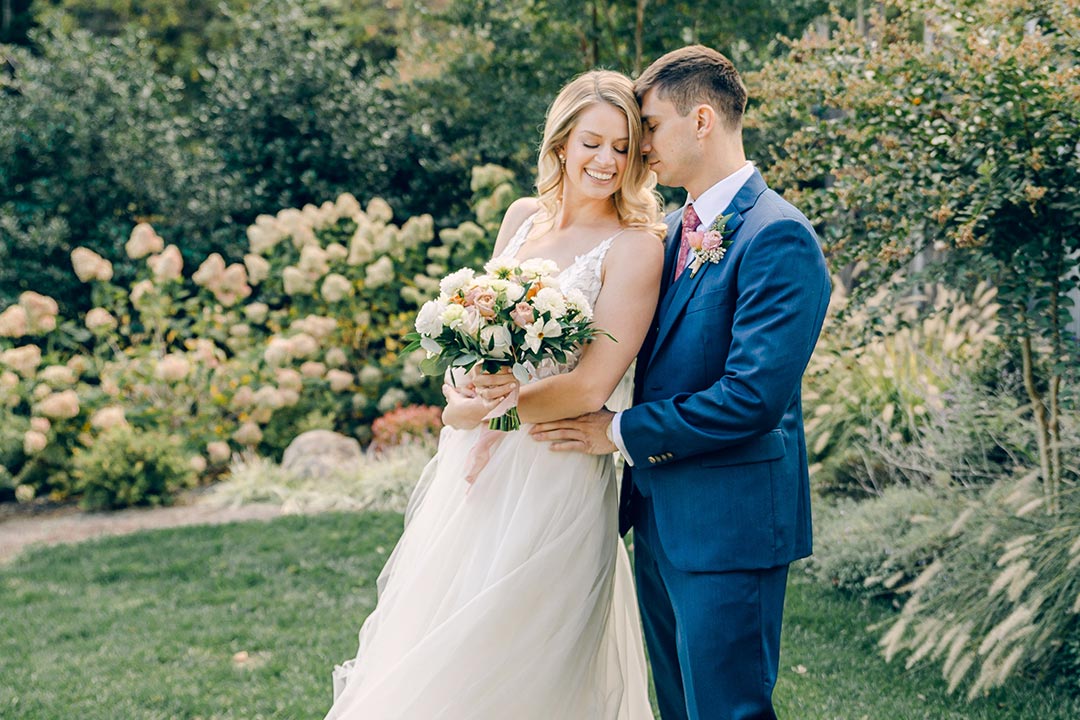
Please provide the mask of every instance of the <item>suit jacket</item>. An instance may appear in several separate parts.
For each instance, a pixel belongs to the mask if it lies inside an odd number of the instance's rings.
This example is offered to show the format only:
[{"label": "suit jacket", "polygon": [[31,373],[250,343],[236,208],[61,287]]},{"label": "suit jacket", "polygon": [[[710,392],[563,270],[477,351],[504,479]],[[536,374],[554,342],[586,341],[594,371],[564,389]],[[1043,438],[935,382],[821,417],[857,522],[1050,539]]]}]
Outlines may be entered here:
[{"label": "suit jacket", "polygon": [[829,274],[816,236],[807,218],[767,186],[756,170],[723,214],[734,213],[726,226],[733,231],[725,256],[716,264],[705,263],[692,278],[689,269],[672,281],[681,232],[681,210],[670,215],[661,297],[655,320],[638,359],[633,406],[620,417],[621,438],[635,465],[624,470],[620,529],[624,534],[631,525],[634,504],[643,496],[651,498],[660,544],[676,568],[688,571],[727,571],[776,567],[811,554],[810,492],[800,392],[801,378],[818,337],[830,296]]}]

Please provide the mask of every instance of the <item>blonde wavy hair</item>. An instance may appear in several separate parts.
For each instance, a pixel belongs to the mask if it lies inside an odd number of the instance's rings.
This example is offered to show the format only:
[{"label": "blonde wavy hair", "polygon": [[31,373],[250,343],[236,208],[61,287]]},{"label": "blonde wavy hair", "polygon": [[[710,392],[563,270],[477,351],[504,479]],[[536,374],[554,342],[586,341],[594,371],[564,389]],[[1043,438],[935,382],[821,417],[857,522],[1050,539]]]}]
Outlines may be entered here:
[{"label": "blonde wavy hair", "polygon": [[627,228],[639,228],[655,235],[662,240],[666,236],[667,228],[660,220],[661,199],[655,189],[656,177],[645,163],[641,153],[642,122],[632,80],[617,72],[604,70],[593,70],[578,76],[561,90],[548,110],[538,160],[537,195],[546,216],[554,218],[562,195],[564,175],[557,153],[566,143],[582,112],[596,103],[606,103],[618,109],[627,117],[629,136],[626,168],[619,189],[613,194],[613,201],[620,224]]}]

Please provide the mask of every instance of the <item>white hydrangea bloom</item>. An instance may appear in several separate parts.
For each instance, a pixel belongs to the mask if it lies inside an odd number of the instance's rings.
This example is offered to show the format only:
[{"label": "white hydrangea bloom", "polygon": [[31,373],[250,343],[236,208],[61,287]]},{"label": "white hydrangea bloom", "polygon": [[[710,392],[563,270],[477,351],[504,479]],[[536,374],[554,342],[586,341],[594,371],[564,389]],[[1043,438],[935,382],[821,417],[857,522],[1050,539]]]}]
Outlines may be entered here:
[{"label": "white hydrangea bloom", "polygon": [[115,427],[127,426],[127,423],[124,409],[120,406],[113,405],[100,408],[91,415],[90,422],[91,426],[99,430],[106,430]]},{"label": "white hydrangea bloom", "polygon": [[365,284],[369,287],[373,288],[388,284],[392,282],[394,278],[394,266],[392,261],[388,256],[383,256],[373,263],[367,266],[365,276]]},{"label": "white hydrangea bloom", "polygon": [[350,281],[343,275],[336,273],[330,273],[325,278],[322,285],[321,292],[323,297],[327,302],[334,303],[338,302],[352,295],[354,290]]},{"label": "white hydrangea bloom", "polygon": [[130,259],[139,259],[162,251],[164,247],[164,241],[154,230],[149,223],[139,223],[134,228],[125,246],[125,252]]},{"label": "white hydrangea bloom", "polygon": [[313,293],[315,286],[315,280],[302,270],[294,266],[287,266],[282,272],[282,276],[285,293],[291,296],[298,295],[309,295]]},{"label": "white hydrangea bloom", "polygon": [[162,282],[178,280],[182,277],[183,261],[182,256],[177,246],[169,244],[161,253],[148,257],[147,263],[154,275],[156,281]]},{"label": "white hydrangea bloom", "polygon": [[90,282],[96,280],[107,282],[113,278],[113,268],[111,263],[90,249],[83,247],[76,247],[71,254],[71,261],[76,274],[81,282]]},{"label": "white hydrangea bloom", "polygon": [[264,322],[268,314],[269,308],[265,303],[257,302],[246,305],[244,309],[244,314],[250,322],[260,323]]},{"label": "white hydrangea bloom", "polygon": [[248,273],[248,281],[253,285],[257,285],[269,277],[271,267],[269,261],[265,258],[257,254],[249,253],[244,256],[243,261]]},{"label": "white hydrangea bloom", "polygon": [[11,305],[0,314],[0,337],[19,338],[27,334],[29,330],[29,320],[28,315],[25,309],[19,305]]},{"label": "white hydrangea bloom", "polygon": [[68,419],[76,417],[80,411],[79,398],[75,391],[70,389],[48,395],[41,400],[36,407],[36,413],[51,419]]},{"label": "white hydrangea bloom", "polygon": [[353,374],[348,372],[337,369],[332,369],[327,372],[326,377],[330,385],[331,390],[335,392],[342,392],[347,390],[352,386],[354,378]]},{"label": "white hydrangea bloom", "polygon": [[157,363],[154,373],[155,377],[166,382],[178,382],[186,378],[191,369],[190,362],[182,355],[175,353],[169,353],[162,357]]}]

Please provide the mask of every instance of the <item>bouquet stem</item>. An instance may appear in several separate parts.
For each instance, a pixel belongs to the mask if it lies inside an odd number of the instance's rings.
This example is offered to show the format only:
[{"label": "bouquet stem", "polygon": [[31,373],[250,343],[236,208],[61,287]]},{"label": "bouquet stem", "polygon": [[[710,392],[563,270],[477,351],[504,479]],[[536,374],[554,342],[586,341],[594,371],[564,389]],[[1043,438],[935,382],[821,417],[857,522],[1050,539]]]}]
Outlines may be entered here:
[{"label": "bouquet stem", "polygon": [[502,415],[489,421],[489,427],[491,430],[504,431],[513,431],[519,429],[521,425],[517,407],[513,407]]}]

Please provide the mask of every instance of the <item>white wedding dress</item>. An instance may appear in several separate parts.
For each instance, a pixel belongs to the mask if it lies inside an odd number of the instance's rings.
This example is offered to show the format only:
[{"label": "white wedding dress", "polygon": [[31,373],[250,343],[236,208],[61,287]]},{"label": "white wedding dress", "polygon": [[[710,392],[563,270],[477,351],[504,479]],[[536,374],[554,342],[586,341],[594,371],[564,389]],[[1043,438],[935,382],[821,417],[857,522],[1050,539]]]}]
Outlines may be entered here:
[{"label": "white wedding dress", "polygon": [[[465,482],[471,451],[482,431],[443,428],[437,454],[424,470],[406,513],[405,531],[378,579],[378,606],[360,629],[358,657],[334,670],[335,701],[326,718],[344,720],[652,720],[639,618],[627,553],[617,533],[617,482],[611,457],[549,451],[547,444],[531,440],[527,427],[503,435],[471,486]],[[594,303],[600,291],[600,265],[614,238],[609,238],[560,273],[563,288],[577,287]],[[516,256],[532,223],[525,221],[503,254]]]}]

